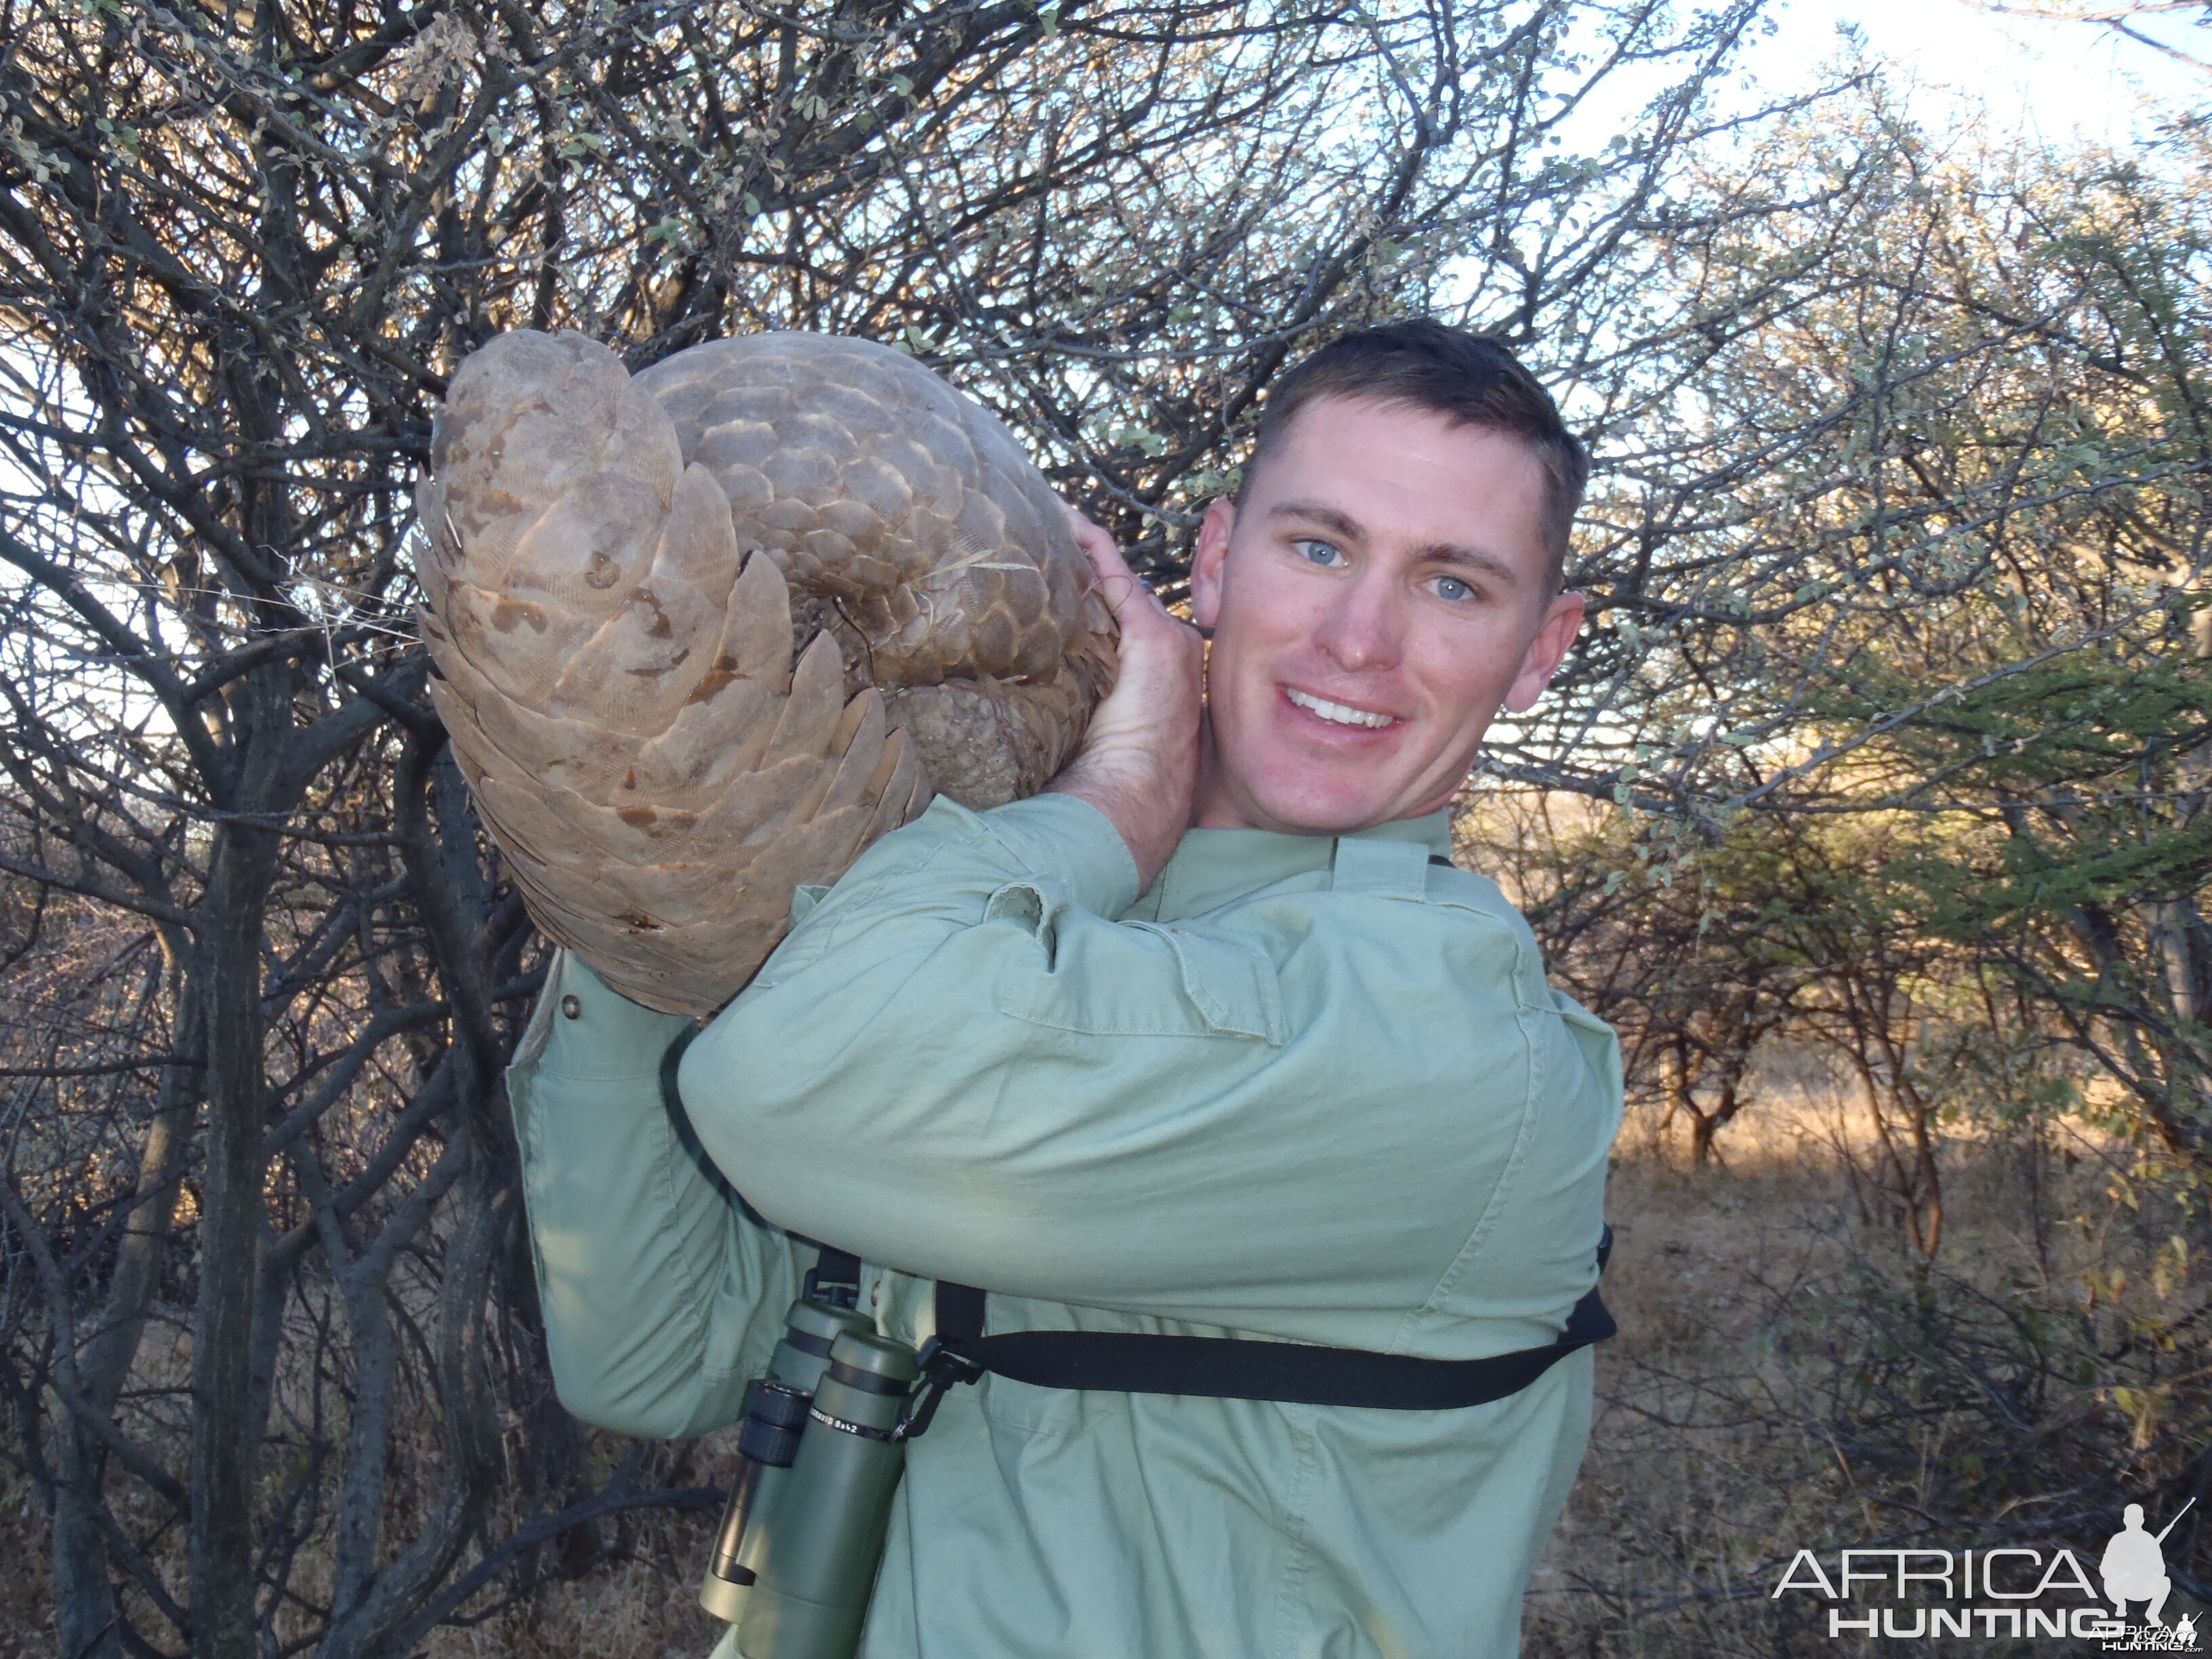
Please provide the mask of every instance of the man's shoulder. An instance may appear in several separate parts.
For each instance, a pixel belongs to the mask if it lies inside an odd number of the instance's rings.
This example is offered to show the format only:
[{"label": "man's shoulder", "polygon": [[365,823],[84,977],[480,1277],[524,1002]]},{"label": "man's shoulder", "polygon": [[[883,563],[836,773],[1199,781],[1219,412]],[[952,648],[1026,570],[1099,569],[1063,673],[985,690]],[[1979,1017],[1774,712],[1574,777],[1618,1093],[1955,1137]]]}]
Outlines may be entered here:
[{"label": "man's shoulder", "polygon": [[[1491,950],[1479,952],[1484,960],[1498,962],[1516,1003],[1548,1008],[1552,1006],[1540,946],[1522,914],[1492,878],[1436,858],[1430,862],[1424,911],[1438,920],[1436,925],[1494,942]],[[1503,961],[1510,951],[1510,968]]]},{"label": "man's shoulder", "polygon": [[1417,884],[1409,890],[1384,895],[1410,902],[1405,908],[1425,915],[1425,926],[1443,930],[1474,928],[1501,933],[1533,957],[1539,955],[1536,941],[1522,914],[1491,877],[1461,866],[1439,854],[1424,853]]},{"label": "man's shoulder", "polygon": [[1431,854],[1427,861],[1428,876],[1426,896],[1430,902],[1448,908],[1476,912],[1505,923],[1517,931],[1527,932],[1526,919],[1492,878],[1455,863],[1440,854]]}]

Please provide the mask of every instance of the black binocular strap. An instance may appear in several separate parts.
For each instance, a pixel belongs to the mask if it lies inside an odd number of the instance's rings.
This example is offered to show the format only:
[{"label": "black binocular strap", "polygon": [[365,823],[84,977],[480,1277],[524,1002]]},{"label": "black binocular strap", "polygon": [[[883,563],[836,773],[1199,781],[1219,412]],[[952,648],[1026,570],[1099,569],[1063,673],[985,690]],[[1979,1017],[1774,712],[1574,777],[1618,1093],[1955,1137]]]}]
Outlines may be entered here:
[{"label": "black binocular strap", "polygon": [[[1571,1310],[1564,1332],[1551,1344],[1480,1359],[1456,1361],[1291,1343],[1132,1333],[1027,1331],[982,1335],[985,1291],[940,1281],[935,1292],[939,1343],[945,1352],[982,1370],[1036,1386],[1114,1392],[1179,1395],[1397,1410],[1451,1410],[1498,1401],[1524,1389],[1566,1354],[1613,1336],[1618,1329],[1594,1286]],[[1609,1225],[1597,1251],[1601,1273],[1613,1240]]]}]

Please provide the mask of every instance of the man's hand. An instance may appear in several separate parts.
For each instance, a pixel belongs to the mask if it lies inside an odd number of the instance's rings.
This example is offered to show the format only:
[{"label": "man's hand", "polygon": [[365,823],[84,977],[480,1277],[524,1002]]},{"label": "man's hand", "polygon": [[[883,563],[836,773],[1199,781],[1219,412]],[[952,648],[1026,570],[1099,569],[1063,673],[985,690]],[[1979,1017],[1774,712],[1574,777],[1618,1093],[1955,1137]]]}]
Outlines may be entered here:
[{"label": "man's hand", "polygon": [[1133,854],[1143,886],[1148,886],[1173,853],[1189,822],[1198,762],[1204,661],[1202,640],[1195,629],[1173,617],[1131,570],[1109,533],[1071,507],[1067,509],[1078,539],[1097,571],[1101,592],[1120,624],[1119,667],[1115,688],[1093,713],[1079,753],[1047,787],[1090,802],[1112,821]]}]

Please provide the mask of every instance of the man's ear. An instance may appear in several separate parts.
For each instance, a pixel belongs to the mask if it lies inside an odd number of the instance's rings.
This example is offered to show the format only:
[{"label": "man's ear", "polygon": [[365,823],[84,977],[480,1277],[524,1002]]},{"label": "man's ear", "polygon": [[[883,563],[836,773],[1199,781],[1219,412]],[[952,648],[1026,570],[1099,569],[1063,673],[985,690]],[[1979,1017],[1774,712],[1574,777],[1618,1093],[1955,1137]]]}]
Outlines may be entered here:
[{"label": "man's ear", "polygon": [[1561,592],[1550,604],[1523,658],[1518,672],[1504,699],[1504,708],[1512,712],[1520,713],[1532,708],[1557,670],[1580,629],[1585,615],[1585,598],[1578,592]]},{"label": "man's ear", "polygon": [[1212,502],[1203,520],[1193,557],[1190,577],[1193,617],[1200,626],[1209,629],[1216,625],[1220,609],[1224,569],[1235,518],[1235,506],[1229,496],[1218,496]]}]

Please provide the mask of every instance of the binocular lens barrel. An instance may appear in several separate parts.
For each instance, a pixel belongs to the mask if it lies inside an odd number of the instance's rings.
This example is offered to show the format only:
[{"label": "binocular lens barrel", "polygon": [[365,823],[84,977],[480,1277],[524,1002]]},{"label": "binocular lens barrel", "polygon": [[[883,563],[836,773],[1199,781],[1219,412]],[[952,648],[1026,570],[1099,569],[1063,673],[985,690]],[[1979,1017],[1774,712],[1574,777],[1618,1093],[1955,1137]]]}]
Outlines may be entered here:
[{"label": "binocular lens barrel", "polygon": [[758,1577],[747,1593],[736,1646],[744,1659],[849,1659],[856,1649],[883,1547],[906,1448],[890,1435],[919,1373],[914,1352],[901,1343],[868,1333],[850,1330],[836,1338],[826,1372],[816,1389],[796,1457],[780,1481],[773,1508],[757,1506],[742,1553]]},{"label": "binocular lens barrel", "polygon": [[740,1591],[753,1583],[756,1574],[739,1559],[744,1534],[763,1495],[772,1491],[795,1454],[808,1410],[809,1396],[778,1383],[759,1378],[748,1385],[744,1418],[730,1495],[700,1599],[707,1610],[732,1623],[743,1613]]},{"label": "binocular lens barrel", "polygon": [[742,1617],[748,1592],[756,1581],[755,1550],[746,1547],[754,1519],[768,1511],[799,1447],[812,1394],[830,1364],[835,1341],[843,1333],[872,1328],[865,1316],[823,1300],[802,1297],[787,1310],[785,1335],[775,1352],[766,1376],[749,1382],[731,1493],[699,1598],[702,1608],[732,1625]]}]

